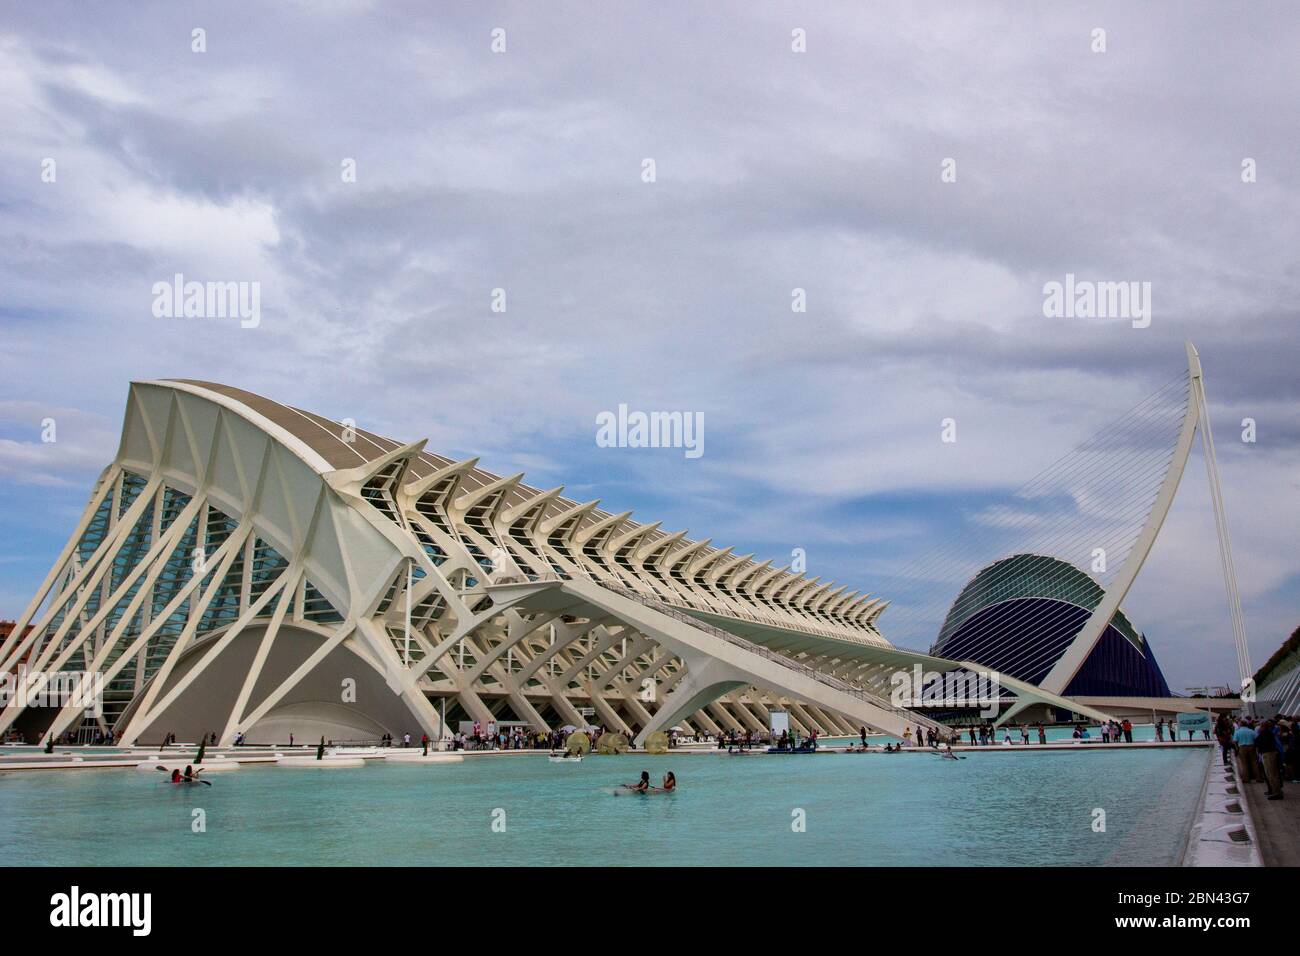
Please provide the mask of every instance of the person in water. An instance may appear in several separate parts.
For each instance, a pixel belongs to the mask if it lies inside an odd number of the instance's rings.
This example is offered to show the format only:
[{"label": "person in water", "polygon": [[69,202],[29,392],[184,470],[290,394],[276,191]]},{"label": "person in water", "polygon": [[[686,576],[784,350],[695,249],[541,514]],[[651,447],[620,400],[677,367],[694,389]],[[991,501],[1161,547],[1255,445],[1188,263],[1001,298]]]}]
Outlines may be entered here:
[{"label": "person in water", "polygon": [[640,778],[637,784],[633,785],[623,784],[624,788],[634,792],[647,793],[651,788],[650,780],[648,771],[642,770]]},{"label": "person in water", "polygon": [[174,784],[179,784],[183,782],[180,769],[173,769],[171,775],[170,782]]},{"label": "person in water", "polygon": [[663,792],[670,793],[676,790],[676,784],[675,775],[670,771],[664,775],[660,789]]}]

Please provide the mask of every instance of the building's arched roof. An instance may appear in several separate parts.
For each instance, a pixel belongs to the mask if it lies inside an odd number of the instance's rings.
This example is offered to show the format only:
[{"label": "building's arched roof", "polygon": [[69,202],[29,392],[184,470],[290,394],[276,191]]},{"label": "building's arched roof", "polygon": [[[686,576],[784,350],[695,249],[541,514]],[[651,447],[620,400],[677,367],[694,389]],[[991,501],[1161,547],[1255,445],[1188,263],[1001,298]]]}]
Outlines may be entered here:
[{"label": "building's arched roof", "polygon": [[[356,427],[350,429],[356,439],[349,441],[343,439],[347,426],[314,413],[285,404],[233,386],[208,381],[178,378],[155,381],[153,385],[180,385],[192,390],[207,392],[228,402],[234,402],[286,432],[332,469],[351,469],[368,463],[402,447],[405,443]],[[453,459],[422,450],[410,460],[408,479],[419,480],[455,463]],[[500,476],[479,467],[469,467],[461,476],[461,491],[472,492],[502,480]],[[506,492],[503,508],[513,508],[542,494],[543,489],[518,482]],[[540,520],[546,520],[578,507],[580,502],[557,495],[545,502]],[[579,516],[577,531],[590,529],[614,515],[595,506]],[[656,521],[642,534],[641,547],[672,537],[672,533],[659,528]],[[624,536],[647,525],[628,518],[620,525],[619,534]],[[773,582],[803,579],[803,574],[782,570],[774,573]],[[696,558],[702,558],[716,552],[718,548],[706,543],[697,550]],[[683,535],[673,546],[677,552],[695,543]],[[854,600],[855,604],[868,604],[869,596],[865,593]],[[746,558],[738,572],[758,562]],[[884,602],[876,602],[873,619],[884,606]]]},{"label": "building's arched roof", "polygon": [[[970,661],[1034,684],[1040,684],[1073,643],[1107,594],[1103,586],[1070,562],[1039,554],[1021,553],[995,562],[982,569],[961,591],[950,610],[931,654]],[[1168,686],[1146,640],[1118,608],[1065,690],[1068,696],[1169,696]]]},{"label": "building's arched roof", "polygon": [[[962,589],[949,610],[934,646],[934,653],[940,653],[947,640],[968,620],[995,604],[1037,598],[1073,605],[1091,613],[1101,601],[1105,591],[1099,583],[1075,565],[1054,557],[1036,554],[1017,554],[991,563],[978,572]],[[1143,649],[1144,639],[1120,609],[1110,623],[1139,650]]]}]

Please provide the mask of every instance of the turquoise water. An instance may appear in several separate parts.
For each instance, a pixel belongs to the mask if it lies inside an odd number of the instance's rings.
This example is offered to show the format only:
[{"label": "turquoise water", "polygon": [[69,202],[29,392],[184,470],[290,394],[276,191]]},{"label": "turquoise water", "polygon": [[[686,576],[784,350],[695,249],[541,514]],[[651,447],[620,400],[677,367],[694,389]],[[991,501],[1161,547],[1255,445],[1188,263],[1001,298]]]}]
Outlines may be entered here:
[{"label": "turquoise water", "polygon": [[[134,770],[49,771],[0,774],[0,865],[635,865],[1026,865],[1177,864],[1208,757],[1206,748],[1092,753],[971,753],[967,760],[949,761],[929,754],[744,757],[694,755],[594,757],[566,767],[533,755],[473,758],[453,765],[371,765],[354,770],[304,770],[262,766],[214,777],[214,787],[176,787]],[[634,780],[643,767],[657,780],[667,768],[676,771],[681,790],[670,796],[609,796],[616,783]],[[1106,832],[1093,832],[1094,807],[1106,810]],[[206,814],[206,833],[191,832],[196,807]],[[795,810],[803,810],[806,832],[792,831]],[[493,832],[495,810],[504,811],[505,831]]]}]

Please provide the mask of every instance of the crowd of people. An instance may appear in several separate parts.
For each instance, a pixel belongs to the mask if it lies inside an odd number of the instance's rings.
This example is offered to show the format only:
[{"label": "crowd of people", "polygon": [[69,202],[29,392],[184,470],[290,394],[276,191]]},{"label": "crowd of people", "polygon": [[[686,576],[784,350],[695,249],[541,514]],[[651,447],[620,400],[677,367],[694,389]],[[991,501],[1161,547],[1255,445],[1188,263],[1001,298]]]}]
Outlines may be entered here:
[{"label": "crowd of people", "polygon": [[[568,735],[561,730],[545,732],[518,726],[500,727],[490,723],[485,726],[479,722],[475,722],[470,733],[457,732],[452,738],[452,749],[457,750],[563,750]],[[598,733],[593,740],[599,739]]]},{"label": "crowd of people", "polygon": [[[490,722],[485,725],[476,721],[468,733],[458,732],[451,737],[451,745],[453,750],[544,750],[555,751],[565,749],[569,738],[574,732],[585,733],[593,747],[608,730],[604,726],[592,725],[585,728],[569,727],[551,731],[539,731],[519,725],[506,727]],[[678,735],[674,732],[668,734],[670,748],[678,745]]]},{"label": "crowd of people", "polygon": [[[1242,782],[1264,782],[1268,799],[1282,799],[1283,781],[1300,782],[1300,717],[1289,716],[1261,719],[1220,715],[1213,727],[1213,735],[1221,747],[1224,765],[1237,765]],[[956,728],[947,736],[930,727],[905,728],[901,742],[887,747],[894,750],[916,747],[943,749],[969,742],[970,746],[1029,744],[1034,737],[1040,745],[1048,742],[1044,724],[1007,726],[1000,731],[990,724],[981,723]],[[453,750],[564,750],[574,727],[542,732],[524,726],[474,722],[471,732],[458,732],[448,741]],[[787,730],[780,735],[755,730],[732,730],[717,734],[668,732],[670,749],[683,740],[714,742],[719,749],[742,750],[767,744],[783,748],[817,749],[818,733],[799,738]],[[1104,722],[1098,727],[1101,743],[1133,743],[1133,725],[1128,718]],[[1156,741],[1179,740],[1180,727],[1174,719],[1159,718],[1153,725]],[[1091,728],[1081,722],[1071,731],[1074,740],[1093,740]],[[598,726],[581,728],[594,746],[606,729]],[[1205,740],[1211,739],[1211,727],[1199,724],[1186,730],[1189,741],[1199,729]],[[115,741],[111,730],[96,735],[92,743],[111,746]],[[78,742],[71,731],[46,744],[70,744]],[[866,727],[860,728],[860,750],[869,750]],[[388,748],[398,744],[388,733],[379,742]],[[432,743],[426,734],[419,742],[427,754]],[[206,743],[216,744],[216,732],[204,735]],[[413,745],[409,734],[403,734],[400,746]],[[174,733],[164,737],[163,746],[176,742]],[[234,742],[238,746],[245,742],[241,731]]]},{"label": "crowd of people", "polygon": [[1215,725],[1214,734],[1220,746],[1224,765],[1231,767],[1235,760],[1239,783],[1262,782],[1266,787],[1265,797],[1270,800],[1283,800],[1283,782],[1300,783],[1300,741],[1297,737],[1299,717],[1292,715],[1258,720],[1251,717],[1231,718],[1222,714]]},{"label": "crowd of people", "polygon": [[[933,728],[916,727],[915,734],[910,726],[905,728],[902,740],[895,749],[907,747],[949,748],[954,745],[963,745],[967,737],[971,746],[985,746],[999,744],[997,729],[990,724],[973,724],[968,726],[954,728],[952,734],[944,734]],[[1003,729],[1001,744],[1008,745],[1015,743],[1018,737],[1020,744],[1029,744],[1031,739],[1030,727],[1022,723],[1013,728],[1009,725]],[[1040,723],[1035,725],[1038,743],[1043,744],[1047,743],[1045,727]],[[862,746],[867,748],[866,731],[864,727],[860,732]]]},{"label": "crowd of people", "polygon": [[733,729],[716,736],[716,748],[720,750],[746,750],[775,741],[770,733],[747,730],[741,732]]}]

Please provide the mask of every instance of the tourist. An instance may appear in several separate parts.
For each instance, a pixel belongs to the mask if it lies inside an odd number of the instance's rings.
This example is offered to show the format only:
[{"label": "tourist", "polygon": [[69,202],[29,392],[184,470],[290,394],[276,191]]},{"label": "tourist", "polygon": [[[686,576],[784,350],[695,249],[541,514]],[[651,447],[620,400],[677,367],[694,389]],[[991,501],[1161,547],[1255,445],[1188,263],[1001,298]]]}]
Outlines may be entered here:
[{"label": "tourist", "polygon": [[1127,743],[1132,743],[1133,739],[1132,735],[1133,727],[1131,721],[1127,718],[1125,718],[1121,726],[1126,744]]},{"label": "tourist", "polygon": [[1232,739],[1233,729],[1232,722],[1225,713],[1220,713],[1215,725],[1215,736],[1220,745],[1223,765],[1230,766],[1233,743]]},{"label": "tourist", "polygon": [[866,734],[867,734],[865,726],[860,726],[860,737],[861,743],[864,748],[867,746]]},{"label": "tourist", "polygon": [[1239,777],[1242,782],[1253,782],[1256,778],[1256,772],[1257,758],[1255,745],[1256,741],[1256,732],[1247,722],[1243,721],[1234,732],[1232,738],[1238,755]]},{"label": "tourist", "polygon": [[1111,733],[1110,721],[1106,721],[1101,724],[1100,730],[1101,734],[1101,739],[1103,743],[1110,743]]},{"label": "tourist", "polygon": [[633,792],[648,793],[651,788],[650,780],[648,771],[642,770],[640,780],[635,785],[624,784],[620,786]]},{"label": "tourist", "polygon": [[1164,727],[1163,717],[1156,722],[1154,727],[1157,741],[1161,742],[1163,741]]},{"label": "tourist", "polygon": [[1283,730],[1281,741],[1283,745],[1283,755],[1284,777],[1295,783],[1300,783],[1300,740],[1294,717],[1284,721],[1280,720]]},{"label": "tourist", "polygon": [[1267,786],[1266,798],[1270,800],[1283,800],[1280,760],[1281,754],[1273,720],[1265,720],[1257,731],[1255,748],[1263,768],[1263,775]]},{"label": "tourist", "polygon": [[910,747],[912,744],[912,732],[910,726],[906,726],[903,736],[903,741],[906,746]]},{"label": "tourist", "polygon": [[1044,726],[1040,721],[1037,726],[1038,741],[1040,745],[1046,744],[1047,740]]},{"label": "tourist", "polygon": [[661,788],[662,792],[670,793],[676,790],[676,784],[675,775],[670,771],[664,775]]}]

